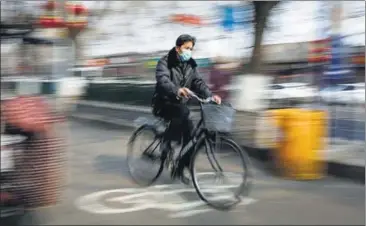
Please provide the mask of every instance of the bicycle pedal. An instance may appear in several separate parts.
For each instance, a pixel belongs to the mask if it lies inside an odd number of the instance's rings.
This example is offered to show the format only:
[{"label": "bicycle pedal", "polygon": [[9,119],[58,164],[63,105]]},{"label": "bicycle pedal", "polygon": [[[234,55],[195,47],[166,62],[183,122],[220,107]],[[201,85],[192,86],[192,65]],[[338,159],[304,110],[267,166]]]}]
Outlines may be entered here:
[{"label": "bicycle pedal", "polygon": [[165,161],[165,167],[170,170],[171,170],[172,166],[171,162],[172,161],[169,160]]},{"label": "bicycle pedal", "polygon": [[173,178],[173,179],[177,177],[178,173],[178,168],[177,166],[174,162],[170,164],[171,177]]},{"label": "bicycle pedal", "polygon": [[160,154],[161,152],[160,156],[161,154],[161,160],[167,160],[165,159],[169,158],[169,150],[163,149],[165,150],[161,150]]}]

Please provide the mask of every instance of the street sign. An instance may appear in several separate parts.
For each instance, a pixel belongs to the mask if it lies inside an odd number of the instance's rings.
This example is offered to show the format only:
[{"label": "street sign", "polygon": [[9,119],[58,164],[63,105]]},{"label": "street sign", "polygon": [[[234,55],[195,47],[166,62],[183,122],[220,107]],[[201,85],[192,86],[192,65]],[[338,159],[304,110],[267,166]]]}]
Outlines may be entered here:
[{"label": "street sign", "polygon": [[248,29],[251,25],[254,17],[253,10],[254,12],[252,3],[248,3],[238,6],[237,5],[234,9],[234,22],[237,27],[241,27],[244,29]]},{"label": "street sign", "polygon": [[222,13],[223,11],[222,18],[222,25],[225,31],[233,31],[234,29],[234,7],[229,5],[224,5],[226,6],[222,6]]},{"label": "street sign", "polygon": [[339,35],[332,35],[331,40],[331,63],[329,68],[325,73],[326,77],[333,82],[332,83],[332,84],[336,84],[339,82],[343,82],[348,79],[349,79],[351,75],[351,71],[348,68],[348,67],[344,61],[345,59],[345,48],[342,42],[342,37]]},{"label": "street sign", "polygon": [[249,27],[253,18],[253,9],[251,4],[243,4],[241,5],[228,5],[220,6],[220,10],[222,13],[221,25],[225,30],[226,31],[232,31],[240,27],[241,27],[245,29]]}]

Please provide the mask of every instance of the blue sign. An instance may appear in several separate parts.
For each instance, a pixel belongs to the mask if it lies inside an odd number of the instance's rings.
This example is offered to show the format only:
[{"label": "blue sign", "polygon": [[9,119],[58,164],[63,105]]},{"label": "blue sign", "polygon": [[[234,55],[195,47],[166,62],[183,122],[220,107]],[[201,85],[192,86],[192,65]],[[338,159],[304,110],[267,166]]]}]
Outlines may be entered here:
[{"label": "blue sign", "polygon": [[234,6],[227,5],[225,6],[221,6],[222,17],[221,24],[223,28],[227,31],[233,31],[237,26],[241,27],[246,28],[251,25],[251,22],[253,18],[253,9],[252,4],[246,4],[248,5]]},{"label": "blue sign", "polygon": [[223,6],[222,11],[223,9],[223,15],[222,24],[223,28],[227,31],[233,31],[234,29],[234,8],[231,6]]},{"label": "blue sign", "polygon": [[331,65],[337,67],[338,65],[338,67],[342,65],[342,60],[343,56],[342,51],[342,46],[341,37],[337,35],[333,35],[331,38],[331,53],[332,57],[331,61]]},{"label": "blue sign", "polygon": [[323,21],[327,21],[327,25],[323,27],[328,29],[328,31],[324,30],[324,34],[329,32],[333,34],[330,36],[331,42],[330,44],[331,48],[331,58],[330,65],[327,71],[325,71],[325,78],[333,85],[340,83],[344,83],[352,79],[353,74],[349,66],[345,61],[346,55],[346,46],[342,42],[343,37],[340,35],[340,31],[337,29],[332,29],[332,24],[335,28],[339,25],[340,21],[332,19],[332,18],[336,12],[336,14],[340,13],[336,11],[338,7],[340,7],[339,3],[333,3],[337,5],[330,7],[324,7],[324,4],[330,4],[325,2],[319,6],[327,9],[323,13],[324,15],[328,15],[328,18]]},{"label": "blue sign", "polygon": [[331,84],[331,85],[335,85],[339,83],[347,83],[347,79],[348,81],[353,78],[352,77],[352,72],[349,67],[344,61],[345,57],[345,47],[342,42],[342,36],[338,35],[335,35],[331,36],[331,58],[330,65],[327,71],[324,73],[326,78]]}]

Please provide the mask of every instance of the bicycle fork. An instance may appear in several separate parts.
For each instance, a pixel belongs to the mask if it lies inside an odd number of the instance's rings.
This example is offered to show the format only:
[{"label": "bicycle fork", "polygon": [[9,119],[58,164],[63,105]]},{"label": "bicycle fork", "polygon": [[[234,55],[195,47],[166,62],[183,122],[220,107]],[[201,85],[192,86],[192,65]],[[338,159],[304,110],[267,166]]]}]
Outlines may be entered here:
[{"label": "bicycle fork", "polygon": [[214,145],[208,140],[206,140],[206,145],[205,150],[206,148],[206,154],[210,163],[210,164],[215,171],[218,172],[222,173],[223,171],[223,170],[219,164],[216,158],[214,153],[214,149],[218,150],[219,147],[218,146],[219,143],[218,140],[219,139],[217,134],[216,133],[215,140],[215,145]]}]

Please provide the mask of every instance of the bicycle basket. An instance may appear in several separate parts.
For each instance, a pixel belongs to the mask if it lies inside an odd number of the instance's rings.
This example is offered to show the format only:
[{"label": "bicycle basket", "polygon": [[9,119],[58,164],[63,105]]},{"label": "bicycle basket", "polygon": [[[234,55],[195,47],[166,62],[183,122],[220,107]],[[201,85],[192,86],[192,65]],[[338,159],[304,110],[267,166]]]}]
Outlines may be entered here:
[{"label": "bicycle basket", "polygon": [[202,104],[202,109],[204,124],[205,128],[210,131],[220,132],[224,132],[226,133],[231,132],[235,114],[235,109],[234,109],[230,106],[225,105],[209,104],[204,104],[203,106]]}]

